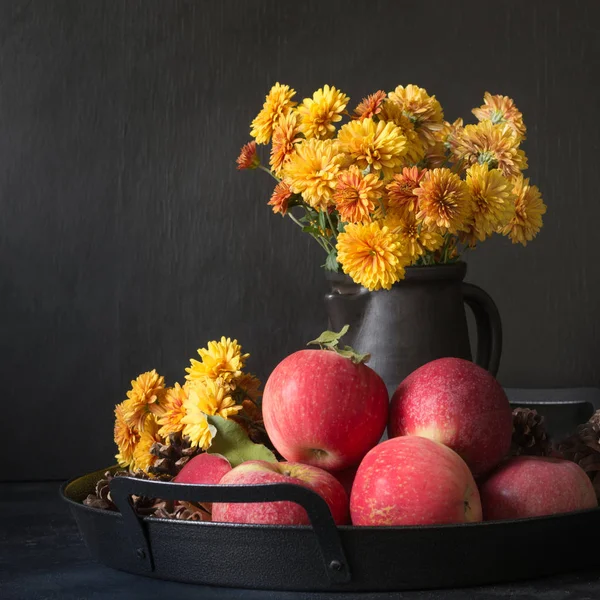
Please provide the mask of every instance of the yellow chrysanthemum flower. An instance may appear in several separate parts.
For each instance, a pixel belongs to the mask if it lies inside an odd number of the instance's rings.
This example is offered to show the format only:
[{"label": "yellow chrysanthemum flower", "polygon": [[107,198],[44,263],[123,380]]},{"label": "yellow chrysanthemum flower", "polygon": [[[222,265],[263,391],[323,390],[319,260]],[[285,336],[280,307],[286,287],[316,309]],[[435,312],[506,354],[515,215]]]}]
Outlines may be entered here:
[{"label": "yellow chrysanthemum flower", "polygon": [[371,171],[383,172],[385,177],[390,178],[393,174],[403,163],[408,147],[407,139],[400,128],[391,122],[375,121],[371,118],[349,122],[341,128],[338,134],[338,139],[340,143],[340,150],[347,155],[349,164],[356,164],[362,171],[370,167]]},{"label": "yellow chrysanthemum flower", "polygon": [[399,86],[392,92],[388,94],[389,100],[398,105],[401,110],[412,122],[419,136],[426,146],[436,143],[436,133],[443,127],[444,117],[441,105],[434,96],[428,96],[426,90],[415,85],[410,84],[405,87]]},{"label": "yellow chrysanthemum flower", "polygon": [[352,165],[348,170],[341,172],[338,176],[336,189],[333,196],[334,202],[342,221],[351,223],[366,222],[371,221],[371,214],[374,210],[381,195],[383,185],[378,176],[374,174],[363,175],[358,167]]},{"label": "yellow chrysanthemum flower", "polygon": [[384,221],[384,225],[388,227],[391,232],[399,236],[411,263],[415,262],[419,257],[429,251],[434,251],[438,249],[443,245],[444,239],[438,232],[429,230],[416,218],[416,213],[391,208],[388,212]]},{"label": "yellow chrysanthemum flower", "polygon": [[298,137],[299,132],[298,121],[298,114],[294,111],[290,111],[287,115],[281,118],[273,133],[270,157],[270,164],[271,168],[276,175],[280,176],[283,165],[287,161],[294,151],[296,143],[300,142],[302,138]]},{"label": "yellow chrysanthemum flower", "polygon": [[472,200],[473,222],[471,227],[473,236],[479,241],[483,241],[502,226],[506,225],[514,214],[514,201],[515,197],[512,191],[512,185],[502,174],[498,169],[488,169],[487,165],[476,164],[469,168],[467,172],[466,181]]},{"label": "yellow chrysanthemum flower", "polygon": [[136,429],[130,426],[125,419],[124,412],[124,402],[115,406],[114,440],[118,448],[118,453],[116,457],[119,465],[124,468],[128,467],[133,461],[133,455],[135,447],[139,440],[140,436]]},{"label": "yellow chrysanthemum flower", "polygon": [[136,429],[141,432],[144,430],[144,425],[146,418],[149,414],[160,416],[164,414],[164,398],[165,394],[164,377],[159,375],[155,370],[140,374],[136,379],[131,381],[132,389],[127,392],[127,399],[123,404],[123,414],[126,421],[131,427]]},{"label": "yellow chrysanthemum flower", "polygon": [[306,98],[298,108],[298,112],[301,118],[300,131],[304,134],[307,139],[313,138],[320,139],[329,139],[333,137],[335,133],[335,128],[334,123],[339,122],[342,118],[342,114],[349,100],[349,96],[332,86],[326,85],[314,93],[312,98]]},{"label": "yellow chrysanthemum flower", "polygon": [[187,399],[187,390],[178,383],[175,383],[174,387],[167,390],[165,401],[165,414],[156,420],[161,427],[158,434],[166,438],[172,433],[181,432],[184,426],[182,420],[185,415],[184,401]]},{"label": "yellow chrysanthemum flower", "polygon": [[505,124],[493,124],[489,119],[474,125],[468,125],[463,128],[458,128],[451,135],[449,139],[451,149],[456,161],[463,161],[465,167],[475,164],[486,164],[491,169],[499,168],[505,177],[512,179],[519,175],[521,171],[527,168],[527,159],[524,152],[519,147],[520,140],[511,128]]},{"label": "yellow chrysanthemum flower", "polygon": [[513,191],[516,196],[515,205],[515,214],[508,224],[502,228],[501,232],[512,240],[513,243],[520,243],[524,246],[536,236],[543,224],[542,215],[546,213],[546,206],[543,201],[539,190],[536,185],[530,186],[529,181],[521,176],[515,180],[514,184]]},{"label": "yellow chrysanthemum flower", "polygon": [[229,338],[222,337],[220,341],[212,341],[208,343],[207,348],[201,348],[197,351],[202,361],[190,360],[191,366],[185,369],[188,374],[185,378],[192,382],[198,381],[202,382],[208,379],[214,380],[219,379],[225,382],[240,376],[246,360],[250,354],[242,354],[242,348],[235,339],[233,341]]},{"label": "yellow chrysanthemum flower", "polygon": [[390,121],[400,128],[407,139],[406,159],[408,163],[415,165],[424,159],[427,146],[423,141],[417,132],[413,123],[407,115],[403,111],[400,105],[387,99],[382,105],[379,116],[380,120],[386,121]]},{"label": "yellow chrysanthemum flower", "polygon": [[456,233],[460,230],[466,230],[469,225],[472,213],[472,201],[465,182],[447,168],[428,170],[419,187],[413,192],[419,197],[419,211],[416,218],[422,220],[427,228],[433,229],[437,228],[441,232]]},{"label": "yellow chrysanthemum flower", "polygon": [[301,194],[305,202],[316,210],[325,210],[332,202],[332,197],[335,187],[337,176],[344,157],[340,152],[337,142],[330,140],[323,140],[309,139],[296,146],[296,150],[284,167],[283,174],[292,191],[297,194]]},{"label": "yellow chrysanthemum flower", "polygon": [[150,450],[155,443],[162,443],[163,441],[158,432],[158,425],[153,415],[148,415],[145,422],[144,429],[140,436],[140,439],[136,445],[133,454],[133,470],[141,470],[148,474],[148,468],[156,462],[157,456],[151,454]]},{"label": "yellow chrysanthemum flower", "polygon": [[258,144],[267,144],[271,139],[274,129],[278,124],[280,119],[288,114],[291,109],[298,103],[290,99],[297,93],[288,86],[276,83],[271,89],[266,97],[266,100],[261,111],[252,122],[250,135],[255,138]]},{"label": "yellow chrysanthemum flower", "polygon": [[[219,381],[207,380],[206,381],[193,383],[188,389],[188,396],[191,402],[207,415],[216,415],[227,418],[240,411],[242,407],[236,403],[232,396],[232,389],[235,389],[235,381],[230,386]],[[186,408],[190,406],[184,402]]]},{"label": "yellow chrysanthemum flower", "polygon": [[[191,447],[198,447],[204,450],[209,448],[216,433],[216,428],[208,422],[207,416],[210,412],[213,402],[208,398],[205,392],[205,384],[198,382],[187,387],[188,395],[183,404],[185,409],[186,414],[181,421],[184,424],[183,435],[189,437]],[[215,382],[207,380],[214,384]]]},{"label": "yellow chrysanthemum flower", "polygon": [[501,124],[506,123],[515,133],[519,139],[524,140],[526,132],[526,127],[523,120],[523,115],[517,108],[513,100],[509,97],[501,95],[493,95],[485,91],[484,100],[484,104],[479,107],[472,110],[472,113],[476,116],[479,121],[488,120],[495,124]]},{"label": "yellow chrysanthemum flower", "polygon": [[405,267],[410,260],[401,243],[399,236],[395,235],[386,227],[382,227],[378,221],[367,224],[349,224],[343,233],[338,236],[337,244],[338,260],[342,266],[344,272],[350,276],[354,281],[372,291],[382,289],[390,289],[393,284],[404,277]]}]

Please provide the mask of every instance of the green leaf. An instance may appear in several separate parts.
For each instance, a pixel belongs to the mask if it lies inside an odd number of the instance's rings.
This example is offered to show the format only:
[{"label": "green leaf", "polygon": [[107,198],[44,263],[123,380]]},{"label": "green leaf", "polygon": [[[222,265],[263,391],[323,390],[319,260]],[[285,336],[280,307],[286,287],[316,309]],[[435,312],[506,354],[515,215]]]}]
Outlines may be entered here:
[{"label": "green leaf", "polygon": [[367,353],[363,354],[357,352],[349,346],[344,346],[343,350],[338,348],[337,347],[336,352],[340,355],[351,360],[356,364],[365,363],[370,360],[370,354]]},{"label": "green leaf", "polygon": [[302,232],[308,233],[312,235],[320,235],[320,231],[319,228],[313,225],[307,225],[302,228]]},{"label": "green leaf", "polygon": [[325,213],[323,211],[319,211],[318,216],[318,223],[320,228],[323,232],[327,229],[326,217]]},{"label": "green leaf", "polygon": [[325,269],[332,272],[339,272],[339,267],[337,259],[337,252],[334,248],[328,255],[325,262]]},{"label": "green leaf", "polygon": [[340,339],[347,333],[349,329],[349,325],[346,324],[339,332],[335,332],[327,330],[322,333],[317,339],[310,341],[307,345],[315,344],[324,345],[337,345]]},{"label": "green leaf", "polygon": [[316,344],[320,345],[321,349],[327,350],[335,352],[341,356],[350,360],[356,364],[366,363],[370,358],[370,354],[361,354],[349,346],[338,347],[339,341],[349,330],[349,325],[346,324],[339,332],[327,331],[323,332],[318,338],[308,343],[307,345]]},{"label": "green leaf", "polygon": [[211,445],[207,452],[213,454],[220,454],[226,457],[234,468],[245,461],[256,460],[260,460],[270,462],[277,462],[275,455],[265,446],[261,444],[256,444],[249,439],[246,433],[240,425],[232,420],[225,419],[217,415],[207,417],[209,424],[216,428],[216,434],[212,441]]}]

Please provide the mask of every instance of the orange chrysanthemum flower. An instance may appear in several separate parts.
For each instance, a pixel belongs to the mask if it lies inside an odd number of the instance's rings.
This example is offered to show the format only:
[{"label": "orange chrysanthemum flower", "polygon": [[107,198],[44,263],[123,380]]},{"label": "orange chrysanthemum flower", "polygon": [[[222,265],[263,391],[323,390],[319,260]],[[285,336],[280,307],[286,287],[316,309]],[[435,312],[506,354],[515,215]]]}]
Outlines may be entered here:
[{"label": "orange chrysanthemum flower", "polygon": [[515,207],[515,214],[508,224],[501,229],[502,233],[510,238],[513,243],[520,243],[524,246],[536,236],[543,224],[542,215],[546,214],[546,206],[543,201],[539,190],[536,185],[530,186],[529,179],[525,179],[521,176],[515,180],[514,184],[513,191],[516,196]]},{"label": "orange chrysanthemum flower", "polygon": [[306,98],[298,108],[298,112],[301,118],[300,131],[304,134],[307,139],[311,138],[320,139],[329,139],[333,137],[335,133],[335,127],[334,123],[339,122],[342,118],[342,114],[349,100],[349,96],[332,86],[326,85],[314,93],[312,98]]},{"label": "orange chrysanthemum flower", "polygon": [[339,146],[335,140],[325,140],[309,139],[296,146],[296,150],[284,166],[283,175],[293,193],[301,194],[305,202],[316,210],[326,210],[331,203],[339,170],[344,157],[340,152]]},{"label": "orange chrysanthemum flower", "polygon": [[366,97],[358,104],[354,111],[356,116],[352,118],[357,119],[371,118],[377,115],[381,112],[383,102],[386,97],[386,93],[380,90]]},{"label": "orange chrysanthemum flower", "polygon": [[338,236],[337,244],[338,260],[342,266],[344,272],[350,276],[354,281],[372,291],[382,289],[390,289],[393,284],[404,277],[405,266],[410,262],[398,236],[394,235],[386,226],[382,227],[378,221],[366,224],[349,224],[343,233]]},{"label": "orange chrysanthemum flower", "polygon": [[377,202],[381,195],[382,183],[377,175],[373,174],[363,175],[359,168],[353,165],[348,170],[338,174],[336,189],[333,195],[333,199],[342,221],[351,223],[366,222],[371,220],[370,214],[375,208]]},{"label": "orange chrysanthemum flower", "polygon": [[427,172],[427,169],[419,169],[416,167],[405,167],[401,174],[394,175],[393,181],[386,186],[388,194],[387,199],[389,207],[398,209],[402,212],[416,212],[418,205],[418,197],[414,192],[419,186],[421,181]]},{"label": "orange chrysanthemum flower", "polygon": [[124,468],[128,467],[133,461],[133,455],[135,447],[138,442],[140,437],[138,431],[127,423],[124,414],[124,402],[115,406],[114,440],[118,448],[118,453],[116,457],[119,465]]},{"label": "orange chrysanthemum flower", "polygon": [[164,377],[159,375],[155,370],[140,374],[136,379],[131,381],[132,389],[127,392],[127,399],[123,404],[123,412],[126,422],[133,428],[143,433],[146,417],[150,414],[157,416],[162,416],[165,410],[164,405],[164,399],[166,391],[164,385]]},{"label": "orange chrysanthemum flower", "polygon": [[272,146],[270,156],[270,166],[278,177],[284,164],[289,158],[294,151],[296,143],[300,142],[298,122],[298,114],[292,110],[289,114],[281,118],[273,133],[272,140]]},{"label": "orange chrysanthemum flower", "polygon": [[144,425],[144,431],[141,433],[140,438],[134,450],[133,457],[133,470],[141,470],[147,474],[149,467],[153,465],[157,460],[157,456],[151,453],[152,446],[156,443],[161,443],[164,441],[158,433],[158,425],[153,415],[148,415]]},{"label": "orange chrysanthemum flower", "polygon": [[444,143],[440,142],[439,142],[427,147],[424,155],[422,164],[430,169],[443,167],[448,162],[448,151]]},{"label": "orange chrysanthemum flower", "polygon": [[236,381],[235,396],[243,398],[248,398],[254,402],[257,402],[262,395],[260,380],[255,376],[249,373],[243,373]]},{"label": "orange chrysanthemum flower", "polygon": [[293,194],[289,185],[285,181],[281,181],[275,187],[271,197],[267,204],[271,206],[274,213],[279,213],[283,216],[287,213],[289,200]]},{"label": "orange chrysanthemum flower", "polygon": [[447,168],[429,170],[414,193],[419,197],[419,211],[416,218],[422,220],[426,226],[432,229],[436,228],[442,232],[456,233],[461,230],[467,230],[472,215],[471,198],[465,182]]},{"label": "orange chrysanthemum flower", "polygon": [[338,135],[338,139],[340,143],[340,150],[346,154],[350,164],[355,163],[362,171],[369,167],[372,171],[382,171],[385,177],[392,177],[394,170],[402,165],[407,149],[407,140],[401,129],[393,123],[380,121],[376,123],[371,117],[348,123],[341,128]]},{"label": "orange chrysanthemum flower", "polygon": [[468,240],[469,245],[474,245],[475,240],[483,241],[502,226],[506,225],[514,214],[514,196],[512,190],[512,185],[502,174],[498,169],[488,169],[487,165],[474,165],[468,169],[466,181],[472,199],[473,219],[471,230],[473,240]]},{"label": "orange chrysanthemum flower", "polygon": [[519,147],[520,140],[511,128],[505,124],[493,124],[489,119],[474,125],[468,125],[463,128],[457,128],[455,132],[451,134],[449,141],[452,153],[457,161],[462,161],[466,167],[477,163],[486,164],[491,169],[499,168],[505,177],[511,179],[519,175],[521,171],[527,168],[527,160],[525,154]]},{"label": "orange chrysanthemum flower", "polygon": [[408,162],[415,165],[424,159],[426,149],[426,145],[417,132],[413,123],[409,117],[405,114],[400,105],[388,99],[384,101],[378,118],[383,121],[390,121],[400,128],[407,139],[407,143],[406,158]]},{"label": "orange chrysanthemum flower", "polygon": [[493,95],[485,91],[484,100],[484,104],[479,107],[472,110],[472,113],[476,116],[479,121],[489,120],[494,124],[501,124],[506,123],[515,133],[519,139],[524,140],[526,132],[526,127],[523,120],[523,115],[517,108],[513,100],[509,97],[501,95]]},{"label": "orange chrysanthemum flower", "polygon": [[276,83],[271,89],[266,97],[262,110],[252,122],[250,135],[255,138],[258,144],[266,144],[270,142],[274,130],[283,116],[287,115],[292,108],[298,103],[290,99],[297,93],[288,86]]},{"label": "orange chrysanthemum flower", "polygon": [[238,170],[255,169],[260,165],[260,161],[257,154],[255,141],[251,141],[243,146],[238,157],[236,161]]},{"label": "orange chrysanthemum flower", "polygon": [[407,212],[396,209],[390,209],[387,214],[383,224],[389,228],[391,232],[399,236],[411,263],[415,262],[418,258],[427,252],[431,252],[439,249],[443,245],[444,239],[438,232],[429,230],[417,219],[415,211]]},{"label": "orange chrysanthemum flower", "polygon": [[184,402],[187,398],[187,391],[185,387],[181,387],[179,383],[175,383],[174,387],[167,390],[165,401],[165,414],[156,420],[160,426],[159,434],[166,439],[169,434],[182,431],[184,424],[181,422],[185,414]]},{"label": "orange chrysanthemum flower", "polygon": [[395,92],[390,92],[388,96],[391,102],[397,104],[402,111],[411,121],[425,146],[430,145],[436,142],[435,135],[443,127],[444,117],[441,105],[434,96],[428,96],[426,90],[415,85],[410,84],[405,87],[401,86],[396,87]]}]

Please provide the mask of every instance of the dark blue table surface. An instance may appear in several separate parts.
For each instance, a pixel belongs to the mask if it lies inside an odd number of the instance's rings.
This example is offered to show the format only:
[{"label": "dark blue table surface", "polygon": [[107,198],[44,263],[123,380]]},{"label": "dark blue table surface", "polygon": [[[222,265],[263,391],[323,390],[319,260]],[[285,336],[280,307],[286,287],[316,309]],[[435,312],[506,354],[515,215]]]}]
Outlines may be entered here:
[{"label": "dark blue table surface", "polygon": [[[309,594],[219,589],[150,579],[116,571],[95,563],[90,558],[67,508],[60,499],[58,494],[59,482],[32,483],[0,483],[0,600],[112,600],[116,599],[171,600],[237,599],[242,600],[322,600],[326,598],[340,598],[339,594]],[[344,595],[344,600],[370,600],[399,599],[442,600],[500,599],[585,600],[600,599],[600,570],[593,572],[580,573],[523,583],[466,589],[406,592],[395,594],[364,594]],[[598,552],[596,532],[590,532],[590,548],[538,548],[532,539],[531,552]]]}]

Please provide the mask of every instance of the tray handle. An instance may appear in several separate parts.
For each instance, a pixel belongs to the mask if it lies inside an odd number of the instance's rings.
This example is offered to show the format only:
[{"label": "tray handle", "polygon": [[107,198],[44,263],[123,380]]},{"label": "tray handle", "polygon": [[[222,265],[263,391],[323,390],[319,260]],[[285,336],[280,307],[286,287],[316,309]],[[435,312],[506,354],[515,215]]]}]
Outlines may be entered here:
[{"label": "tray handle", "polygon": [[112,479],[109,485],[111,496],[122,515],[136,557],[143,570],[150,572],[154,570],[151,548],[148,539],[145,523],[136,513],[131,502],[131,495],[137,495],[171,500],[194,501],[210,503],[214,502],[249,503],[279,501],[288,501],[297,503],[306,510],[318,543],[324,565],[331,582],[337,584],[346,583],[351,580],[351,574],[338,531],[328,506],[323,498],[311,490],[298,485],[288,484],[242,485],[202,485],[143,480],[125,476]]}]

